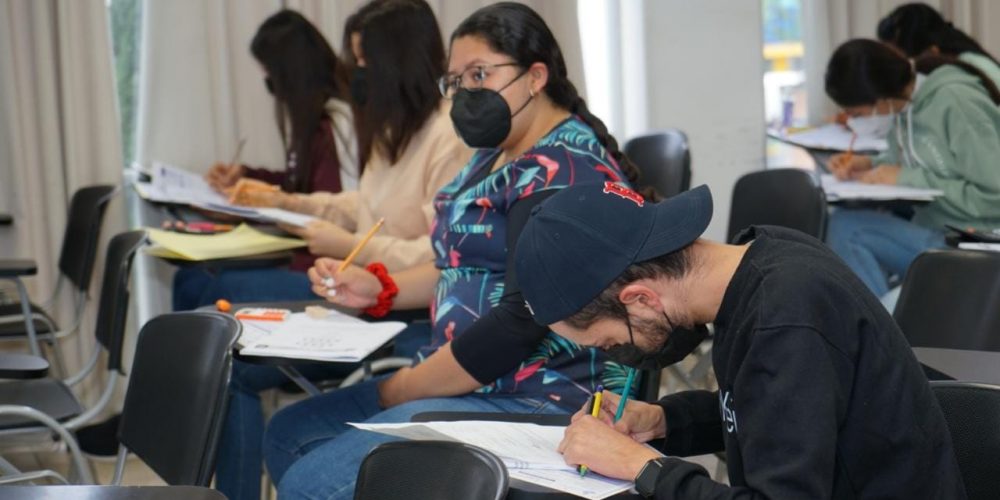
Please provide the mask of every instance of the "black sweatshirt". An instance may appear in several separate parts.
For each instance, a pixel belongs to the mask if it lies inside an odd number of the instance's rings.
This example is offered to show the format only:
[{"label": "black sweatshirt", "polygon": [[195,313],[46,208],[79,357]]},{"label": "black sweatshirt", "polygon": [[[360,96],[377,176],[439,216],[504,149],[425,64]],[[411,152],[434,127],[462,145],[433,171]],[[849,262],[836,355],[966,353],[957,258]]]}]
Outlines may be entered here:
[{"label": "black sweatshirt", "polygon": [[966,496],[944,417],[910,348],[887,311],[842,261],[817,240],[789,229],[761,226],[744,231],[739,242],[753,241],[726,290],[716,321],[712,359],[721,391],[686,391],[660,399],[666,417],[668,437],[662,448],[666,455],[688,456],[726,449],[731,487],[712,481],[702,467],[671,457],[658,478],[655,499],[837,499],[880,498],[961,500]]}]

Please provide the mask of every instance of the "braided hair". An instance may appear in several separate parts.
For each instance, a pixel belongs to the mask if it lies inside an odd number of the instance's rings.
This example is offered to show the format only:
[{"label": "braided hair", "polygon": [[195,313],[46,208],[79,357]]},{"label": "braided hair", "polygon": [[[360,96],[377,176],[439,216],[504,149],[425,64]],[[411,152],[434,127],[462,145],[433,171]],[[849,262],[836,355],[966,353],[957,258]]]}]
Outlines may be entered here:
[{"label": "braided hair", "polygon": [[[560,48],[551,31],[542,18],[528,6],[512,2],[500,2],[479,9],[461,23],[452,34],[450,41],[467,36],[474,36],[482,39],[495,51],[512,57],[520,66],[527,67],[538,62],[545,64],[549,72],[549,78],[543,91],[554,104],[576,115],[592,129],[601,144],[619,166],[633,187],[638,187],[639,171],[635,164],[621,151],[615,138],[609,133],[605,124],[587,108],[586,103],[568,77],[566,65]],[[645,199],[654,199],[655,195],[651,188],[641,191]]]}]

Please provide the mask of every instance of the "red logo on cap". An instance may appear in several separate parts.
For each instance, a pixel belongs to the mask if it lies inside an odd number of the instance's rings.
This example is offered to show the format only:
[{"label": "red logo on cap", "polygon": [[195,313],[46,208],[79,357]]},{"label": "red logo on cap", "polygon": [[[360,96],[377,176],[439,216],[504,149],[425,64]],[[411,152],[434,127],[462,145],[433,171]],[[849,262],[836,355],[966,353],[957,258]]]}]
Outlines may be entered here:
[{"label": "red logo on cap", "polygon": [[639,207],[644,207],[644,198],[638,193],[619,184],[609,181],[605,181],[603,192],[606,194],[614,194],[624,199],[632,201]]}]

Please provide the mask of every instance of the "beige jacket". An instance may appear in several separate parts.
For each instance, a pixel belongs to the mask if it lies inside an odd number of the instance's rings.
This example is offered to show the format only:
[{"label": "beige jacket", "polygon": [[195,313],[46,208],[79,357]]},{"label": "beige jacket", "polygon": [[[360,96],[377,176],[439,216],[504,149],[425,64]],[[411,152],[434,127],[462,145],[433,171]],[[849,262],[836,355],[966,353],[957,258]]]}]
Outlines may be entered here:
[{"label": "beige jacket", "polygon": [[453,179],[470,158],[473,153],[456,134],[449,116],[450,103],[444,100],[438,110],[430,116],[422,129],[412,137],[407,147],[394,166],[383,156],[374,150],[364,169],[357,190],[334,194],[323,192],[296,195],[288,199],[282,208],[323,218],[353,232],[356,244],[380,218],[385,217],[385,225],[357,256],[355,262],[363,266],[373,262],[382,262],[393,272],[431,261],[433,256],[430,240],[430,230],[434,214],[433,199],[438,190]]}]

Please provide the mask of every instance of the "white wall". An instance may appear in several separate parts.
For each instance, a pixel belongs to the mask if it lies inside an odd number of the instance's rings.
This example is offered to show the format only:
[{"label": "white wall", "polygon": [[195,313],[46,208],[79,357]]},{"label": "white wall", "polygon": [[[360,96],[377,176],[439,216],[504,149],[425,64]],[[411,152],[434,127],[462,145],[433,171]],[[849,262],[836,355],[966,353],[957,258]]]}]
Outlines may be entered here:
[{"label": "white wall", "polygon": [[739,175],[764,168],[764,143],[765,133],[763,112],[761,6],[759,0],[645,0],[646,66],[650,128],[679,127],[689,135],[692,154],[693,186],[708,184],[713,194],[716,213],[705,237],[719,241],[725,238],[732,187]]}]

